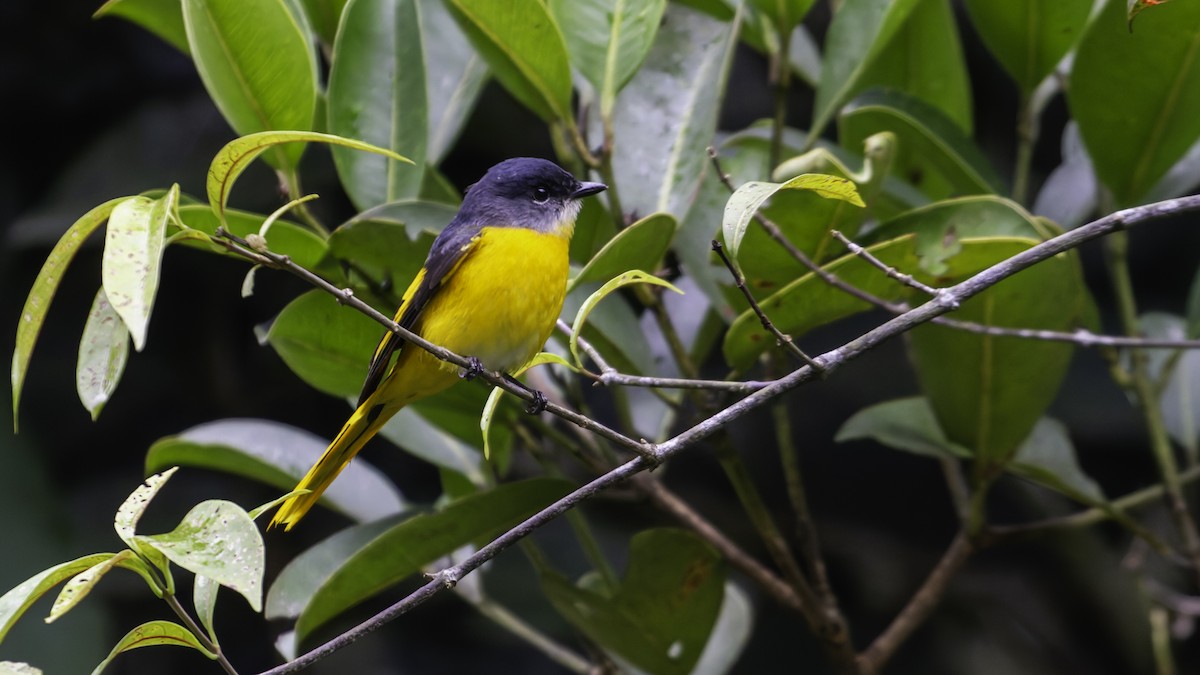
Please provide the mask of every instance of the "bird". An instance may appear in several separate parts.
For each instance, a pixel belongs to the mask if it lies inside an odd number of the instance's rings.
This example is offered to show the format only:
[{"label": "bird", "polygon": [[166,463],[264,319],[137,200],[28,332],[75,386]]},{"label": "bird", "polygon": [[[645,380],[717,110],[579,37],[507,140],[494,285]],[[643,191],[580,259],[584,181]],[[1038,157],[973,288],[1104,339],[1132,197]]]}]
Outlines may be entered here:
[{"label": "bird", "polygon": [[[518,157],[499,162],[467,190],[457,214],[435,240],[424,263],[405,292],[393,321],[433,343],[468,358],[475,374],[484,368],[508,374],[525,365],[543,348],[562,310],[569,269],[568,248],[582,199],[608,189],[603,183],[582,181],[553,162],[541,158]],[[394,414],[410,403],[445,390],[463,377],[457,366],[441,360],[390,331],[383,336],[372,356],[356,408],[332,442],[296,487],[310,492],[289,496],[275,514],[269,527],[293,528],[352,459]],[[535,408],[545,406],[545,398],[535,391]]]}]

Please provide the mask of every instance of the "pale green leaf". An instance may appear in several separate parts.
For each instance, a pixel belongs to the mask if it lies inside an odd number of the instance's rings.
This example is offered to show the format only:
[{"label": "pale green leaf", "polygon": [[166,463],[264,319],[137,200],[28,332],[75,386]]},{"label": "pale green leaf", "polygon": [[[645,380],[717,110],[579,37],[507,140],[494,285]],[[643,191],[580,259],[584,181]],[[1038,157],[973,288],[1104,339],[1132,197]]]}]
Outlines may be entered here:
[{"label": "pale green leaf", "polygon": [[181,625],[166,620],[156,620],[144,623],[133,629],[121,639],[106,658],[97,666],[91,675],[99,675],[118,654],[138,648],[161,645],[187,647],[197,650],[213,661],[218,656],[202,646],[194,635]]},{"label": "pale green leaf", "polygon": [[622,287],[633,284],[646,283],[664,287],[679,293],[683,293],[677,287],[666,281],[640,270],[631,270],[612,279],[590,295],[583,303],[577,312],[573,322],[569,347],[576,364],[582,367],[582,362],[578,349],[578,339],[589,315],[598,303],[614,291]]},{"label": "pale green leaf", "polygon": [[104,405],[111,397],[120,379],[127,361],[129,348],[129,332],[124,323],[108,302],[104,290],[100,288],[95,298],[82,334],[76,370],[76,389],[82,403],[91,414],[93,420],[97,419]]}]

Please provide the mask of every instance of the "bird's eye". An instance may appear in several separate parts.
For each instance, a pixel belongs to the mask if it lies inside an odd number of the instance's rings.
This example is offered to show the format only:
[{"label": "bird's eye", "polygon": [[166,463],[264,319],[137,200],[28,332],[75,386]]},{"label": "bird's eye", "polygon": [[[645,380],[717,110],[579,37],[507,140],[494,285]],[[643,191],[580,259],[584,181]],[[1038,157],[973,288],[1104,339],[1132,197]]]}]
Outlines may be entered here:
[{"label": "bird's eye", "polygon": [[547,202],[549,195],[547,188],[538,186],[533,191],[533,201],[540,204]]}]

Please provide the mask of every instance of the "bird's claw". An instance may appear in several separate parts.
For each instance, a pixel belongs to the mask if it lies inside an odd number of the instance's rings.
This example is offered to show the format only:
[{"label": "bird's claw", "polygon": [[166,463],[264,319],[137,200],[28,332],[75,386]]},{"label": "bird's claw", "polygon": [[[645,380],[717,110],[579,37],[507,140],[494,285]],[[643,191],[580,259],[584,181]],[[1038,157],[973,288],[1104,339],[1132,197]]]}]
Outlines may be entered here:
[{"label": "bird's claw", "polygon": [[465,380],[470,381],[483,374],[487,370],[478,357],[471,356],[467,357],[468,365],[459,376]]},{"label": "bird's claw", "polygon": [[544,393],[538,390],[531,390],[533,399],[525,409],[525,413],[533,415],[539,414],[545,410],[548,404],[548,400]]}]

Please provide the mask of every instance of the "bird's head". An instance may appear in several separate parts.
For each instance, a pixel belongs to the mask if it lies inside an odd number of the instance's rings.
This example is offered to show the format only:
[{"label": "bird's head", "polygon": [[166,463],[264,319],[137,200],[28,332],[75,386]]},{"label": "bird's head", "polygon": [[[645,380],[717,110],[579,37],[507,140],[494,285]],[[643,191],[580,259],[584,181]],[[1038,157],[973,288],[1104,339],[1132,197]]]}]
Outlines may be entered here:
[{"label": "bird's head", "polygon": [[545,233],[570,233],[581,206],[580,199],[604,191],[608,187],[601,183],[580,181],[553,162],[536,158],[513,158],[495,165],[476,183],[469,188],[460,211],[460,218],[464,217],[487,226],[524,227]]}]

